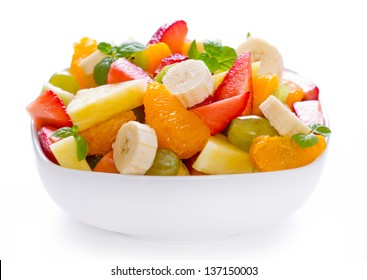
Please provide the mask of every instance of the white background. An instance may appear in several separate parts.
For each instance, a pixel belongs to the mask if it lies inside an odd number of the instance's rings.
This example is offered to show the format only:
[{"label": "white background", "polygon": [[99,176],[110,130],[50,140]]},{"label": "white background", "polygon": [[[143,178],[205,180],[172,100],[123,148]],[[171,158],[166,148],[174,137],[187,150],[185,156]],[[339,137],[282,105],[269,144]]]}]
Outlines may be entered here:
[{"label": "white background", "polygon": [[[342,275],[355,279],[366,279],[367,272],[361,266],[367,263],[367,194],[366,171],[367,146],[366,113],[367,92],[366,88],[367,72],[366,14],[361,1],[209,1],[197,1],[193,3],[184,1],[17,1],[1,1],[0,8],[0,112],[1,116],[0,197],[0,259],[4,260],[3,273],[16,279],[38,279],[53,270],[70,279],[82,274],[80,270],[87,267],[100,273],[90,273],[88,279],[108,278],[108,267],[129,260],[139,264],[139,259],[150,265],[155,260],[162,264],[172,260],[177,267],[185,260],[194,264],[197,259],[204,265],[219,259],[223,263],[251,263],[263,266],[263,279],[293,279],[306,279],[306,275],[322,276],[329,279]],[[147,42],[160,25],[183,18],[189,25],[189,39],[222,39],[223,43],[236,48],[246,37],[247,32],[267,40],[278,47],[282,54],[286,67],[293,69],[317,83],[329,116],[333,133],[324,174],[313,196],[298,212],[287,220],[269,229],[211,243],[183,245],[164,245],[135,240],[116,234],[89,227],[72,219],[51,201],[41,183],[36,169],[30,136],[30,119],[24,108],[38,95],[42,85],[53,73],[68,66],[72,55],[72,43],[87,35],[100,41],[123,42],[131,36],[142,42]],[[101,260],[120,260],[108,263]]]}]

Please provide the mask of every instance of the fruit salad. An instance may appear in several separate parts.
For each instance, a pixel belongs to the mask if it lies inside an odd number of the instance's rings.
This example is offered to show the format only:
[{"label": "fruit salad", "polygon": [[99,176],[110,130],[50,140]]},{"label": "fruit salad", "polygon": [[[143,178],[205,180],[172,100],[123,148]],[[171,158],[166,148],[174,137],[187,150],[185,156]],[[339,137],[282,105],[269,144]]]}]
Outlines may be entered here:
[{"label": "fruit salad", "polygon": [[131,175],[156,175],[165,176],[231,174],[276,171],[300,167],[311,163],[323,153],[327,145],[326,137],[332,132],[326,125],[319,98],[319,87],[292,71],[284,69],[282,56],[276,48],[265,40],[248,35],[237,49],[227,46],[216,40],[198,41],[187,37],[188,31],[187,22],[180,20],[160,27],[147,43],[130,40],[118,44],[102,42],[86,37],[74,44],[74,51],[68,68],[55,73],[43,86],[41,93],[26,108],[38,132],[40,145],[46,157],[52,162],[66,168]]}]

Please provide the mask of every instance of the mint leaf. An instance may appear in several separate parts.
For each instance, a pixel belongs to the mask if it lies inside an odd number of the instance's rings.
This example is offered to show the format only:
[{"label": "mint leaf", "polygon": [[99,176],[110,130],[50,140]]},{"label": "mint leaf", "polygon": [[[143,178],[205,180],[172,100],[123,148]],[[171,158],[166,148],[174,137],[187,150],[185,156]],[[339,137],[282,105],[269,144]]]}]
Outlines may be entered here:
[{"label": "mint leaf", "polygon": [[210,72],[213,73],[218,69],[218,64],[219,64],[216,58],[212,57],[209,57],[204,61]]},{"label": "mint leaf", "polygon": [[66,138],[70,136],[73,136],[77,144],[77,156],[79,161],[85,159],[87,155],[88,151],[88,144],[84,137],[80,135],[78,135],[78,126],[74,124],[72,128],[68,127],[64,127],[59,129],[54,132],[51,136],[53,136],[61,138]]},{"label": "mint leaf", "polygon": [[84,137],[79,135],[75,135],[74,138],[77,144],[77,152],[78,160],[80,161],[86,158],[88,151],[88,144]]},{"label": "mint leaf", "polygon": [[222,46],[219,41],[211,40],[207,40],[203,42],[205,52],[201,53],[200,54],[195,41],[194,40],[192,44],[189,49],[189,58],[201,60],[204,62],[209,69],[212,74],[217,71],[222,72],[229,70],[232,66],[237,57],[236,51],[232,48],[227,46]]},{"label": "mint leaf", "polygon": [[331,130],[327,127],[319,124],[312,124],[311,126],[310,124],[310,129],[315,133],[321,135],[325,137],[330,135],[331,134]]},{"label": "mint leaf", "polygon": [[107,55],[112,55],[112,45],[108,43],[104,42],[102,42],[98,44],[98,50],[99,50],[103,53]]},{"label": "mint leaf", "polygon": [[190,46],[188,51],[188,55],[189,59],[197,59],[199,57],[200,53],[197,46],[196,41],[197,40],[193,40]]},{"label": "mint leaf", "polygon": [[249,32],[248,31],[246,38],[249,39],[247,38],[251,37],[251,33]]},{"label": "mint leaf", "polygon": [[142,51],[142,50],[146,49],[147,46],[143,44],[136,41],[127,41],[117,46],[116,51],[116,56],[120,58],[129,56],[130,55],[136,52]]},{"label": "mint leaf", "polygon": [[317,144],[318,143],[318,139],[316,135],[312,133],[307,134],[307,135],[303,133],[299,133],[292,136],[292,138],[301,148],[305,148],[310,147]]},{"label": "mint leaf", "polygon": [[99,85],[103,85],[107,83],[107,78],[111,65],[115,60],[114,58],[110,57],[106,57],[103,59],[98,63],[96,65],[94,68],[93,75],[95,82]]},{"label": "mint leaf", "polygon": [[51,137],[66,138],[73,135],[73,133],[72,128],[68,127],[65,127],[61,128],[57,130],[51,134]]},{"label": "mint leaf", "polygon": [[235,50],[232,48],[227,46],[223,46],[220,53],[216,58],[218,61],[218,69],[221,73],[222,72],[229,70],[232,66],[234,62],[237,58],[237,54]]},{"label": "mint leaf", "polygon": [[221,55],[222,50],[222,46],[220,42],[216,40],[205,40],[203,46],[204,44],[204,48],[205,52],[211,56],[217,57]]}]

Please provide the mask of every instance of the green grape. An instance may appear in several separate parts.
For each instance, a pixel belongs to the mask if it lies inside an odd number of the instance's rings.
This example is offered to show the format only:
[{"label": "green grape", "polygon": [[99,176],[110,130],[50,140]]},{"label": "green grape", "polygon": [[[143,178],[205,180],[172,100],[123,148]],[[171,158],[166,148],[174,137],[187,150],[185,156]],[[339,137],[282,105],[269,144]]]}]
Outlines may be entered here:
[{"label": "green grape", "polygon": [[128,60],[141,68],[145,71],[148,69],[148,59],[146,54],[144,51],[140,51],[140,52],[133,53],[133,54],[127,57]]},{"label": "green grape", "polygon": [[233,144],[242,149],[248,152],[252,143],[253,139],[259,136],[264,135],[274,136],[278,134],[274,127],[271,126],[268,120],[262,117],[252,115],[246,116],[235,118],[231,123],[229,127],[228,134],[228,138]]},{"label": "green grape", "polygon": [[80,89],[79,86],[77,79],[72,75],[68,72],[64,70],[56,73],[49,78],[49,83],[55,86],[73,94],[77,94],[75,93]]},{"label": "green grape", "polygon": [[178,63],[174,63],[169,65],[168,65],[162,68],[160,72],[155,76],[154,80],[157,82],[162,83],[163,78],[164,76],[170,68],[171,68]]},{"label": "green grape", "polygon": [[145,174],[148,175],[172,176],[173,174],[173,176],[177,175],[180,168],[180,161],[176,154],[170,150],[168,149],[158,148],[157,151],[153,164],[150,168]]}]

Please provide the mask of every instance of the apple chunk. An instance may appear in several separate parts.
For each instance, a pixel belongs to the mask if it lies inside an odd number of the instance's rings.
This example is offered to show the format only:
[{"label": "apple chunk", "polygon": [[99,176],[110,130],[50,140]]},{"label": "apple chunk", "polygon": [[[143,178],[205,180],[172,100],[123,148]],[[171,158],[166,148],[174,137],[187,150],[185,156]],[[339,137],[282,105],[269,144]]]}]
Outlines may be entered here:
[{"label": "apple chunk", "polygon": [[208,141],[206,145],[197,158],[193,165],[193,168],[198,171],[208,174],[228,174],[245,173],[249,173],[253,172],[254,168],[251,162],[249,154],[245,151],[233,145],[226,137],[221,135],[211,136]]},{"label": "apple chunk", "polygon": [[90,167],[85,159],[79,161],[77,154],[77,145],[75,140],[73,136],[68,137],[60,140],[50,145],[50,148],[57,161],[62,167],[74,169],[91,171]]}]

